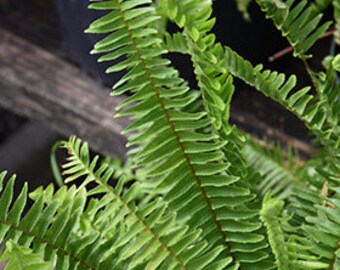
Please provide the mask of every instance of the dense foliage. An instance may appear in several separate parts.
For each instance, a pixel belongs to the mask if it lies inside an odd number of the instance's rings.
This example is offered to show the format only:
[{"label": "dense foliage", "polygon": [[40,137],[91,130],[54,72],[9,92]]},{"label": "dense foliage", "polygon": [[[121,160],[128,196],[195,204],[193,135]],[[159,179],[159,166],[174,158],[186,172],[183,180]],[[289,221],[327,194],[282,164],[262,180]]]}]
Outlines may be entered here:
[{"label": "dense foliage", "polygon": [[[108,73],[125,71],[123,77],[114,85],[112,95],[125,95],[125,99],[118,107],[118,116],[130,116],[131,123],[123,132],[128,135],[129,161],[125,167],[109,159],[91,158],[87,144],[74,137],[61,143],[61,147],[67,149],[69,156],[62,168],[66,185],[57,190],[51,185],[45,189],[40,188],[28,195],[26,184],[17,198],[13,196],[14,176],[5,185],[0,197],[0,238],[6,243],[0,260],[8,261],[7,269],[161,269],[281,269],[340,269],[340,113],[339,98],[340,86],[336,72],[340,71],[340,55],[331,55],[324,60],[325,70],[313,71],[308,64],[310,47],[332,27],[339,39],[339,2],[335,0],[298,1],[294,0],[255,0],[261,9],[291,44],[294,55],[304,63],[313,83],[297,90],[297,77],[265,69],[263,65],[254,66],[231,48],[216,42],[216,37],[211,31],[215,23],[212,13],[212,0],[100,0],[90,3],[90,9],[106,11],[106,15],[92,23],[87,32],[106,35],[93,49],[92,54],[101,54],[99,61],[120,61],[107,70]],[[284,107],[299,118],[310,131],[319,150],[309,159],[302,162],[294,149],[283,150],[280,146],[260,146],[250,136],[240,131],[229,123],[230,105],[234,91],[234,78],[240,79]],[[191,89],[166,57],[169,52],[186,54],[191,57],[199,89]],[[323,12],[328,8],[334,8],[334,22],[322,22]],[[175,34],[168,33],[165,26],[169,20],[181,29]],[[246,12],[250,0],[238,0],[238,8],[249,18]],[[31,207],[25,209],[28,196],[34,201]],[[6,179],[4,172],[0,177],[0,184]]]}]

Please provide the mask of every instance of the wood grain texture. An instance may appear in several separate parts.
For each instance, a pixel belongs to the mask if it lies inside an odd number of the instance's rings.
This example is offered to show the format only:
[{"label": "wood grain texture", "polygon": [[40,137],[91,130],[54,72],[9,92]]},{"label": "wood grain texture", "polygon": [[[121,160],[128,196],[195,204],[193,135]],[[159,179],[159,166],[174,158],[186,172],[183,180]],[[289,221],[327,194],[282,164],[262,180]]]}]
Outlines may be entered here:
[{"label": "wood grain texture", "polygon": [[126,151],[125,146],[126,139],[120,133],[127,123],[126,119],[113,119],[114,107],[120,102],[119,98],[112,98],[108,97],[110,90],[101,86],[93,79],[71,64],[11,33],[4,29],[0,28],[0,106],[23,116],[41,121],[60,133],[66,136],[74,134],[89,142],[93,149],[101,153],[115,156],[124,157]]}]

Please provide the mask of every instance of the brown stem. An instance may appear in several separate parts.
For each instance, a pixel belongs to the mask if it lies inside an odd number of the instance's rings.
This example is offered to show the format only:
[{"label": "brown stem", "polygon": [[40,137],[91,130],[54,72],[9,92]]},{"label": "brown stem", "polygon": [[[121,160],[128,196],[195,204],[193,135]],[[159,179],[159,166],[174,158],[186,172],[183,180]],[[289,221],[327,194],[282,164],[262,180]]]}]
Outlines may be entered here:
[{"label": "brown stem", "polygon": [[[268,58],[269,63],[270,62],[273,62],[286,55],[293,51],[295,49],[291,46],[289,46],[276,53]],[[326,38],[330,36],[333,36],[335,32],[335,30],[334,29],[324,33],[319,39],[320,40]]]}]

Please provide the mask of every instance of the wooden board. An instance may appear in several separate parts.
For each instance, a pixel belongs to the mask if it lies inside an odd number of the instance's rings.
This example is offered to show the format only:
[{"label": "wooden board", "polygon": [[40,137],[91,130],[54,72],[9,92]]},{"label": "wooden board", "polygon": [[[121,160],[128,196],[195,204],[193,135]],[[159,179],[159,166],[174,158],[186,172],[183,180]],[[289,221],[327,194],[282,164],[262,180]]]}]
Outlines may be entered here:
[{"label": "wooden board", "polygon": [[115,156],[124,157],[126,151],[124,147],[126,140],[120,133],[126,124],[126,119],[113,119],[114,106],[121,101],[118,97],[114,99],[108,97],[110,89],[101,86],[93,79],[71,64],[11,33],[4,29],[0,28],[0,106],[12,111],[22,116],[39,120],[65,136],[74,134],[88,141],[93,149],[104,154],[109,154]]}]

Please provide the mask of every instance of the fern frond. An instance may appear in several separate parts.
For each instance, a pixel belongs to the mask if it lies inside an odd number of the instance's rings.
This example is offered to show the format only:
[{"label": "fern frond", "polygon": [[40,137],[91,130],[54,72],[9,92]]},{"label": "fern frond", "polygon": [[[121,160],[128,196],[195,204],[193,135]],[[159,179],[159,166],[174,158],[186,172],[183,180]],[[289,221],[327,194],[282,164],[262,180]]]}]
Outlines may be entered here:
[{"label": "fern frond", "polygon": [[[9,244],[7,252],[4,253],[5,259],[7,254],[18,256],[17,260],[9,263],[15,264],[19,261],[26,263],[27,259],[27,254],[35,260],[37,264],[46,265],[39,259],[43,258],[47,262],[52,262],[57,269],[64,269],[70,265],[75,265],[74,269],[94,269],[96,268],[89,259],[89,254],[82,254],[81,251],[85,251],[89,252],[95,246],[81,246],[82,238],[70,237],[77,229],[77,223],[84,207],[85,199],[85,194],[84,190],[72,199],[77,207],[73,208],[72,215],[69,207],[58,213],[59,200],[53,200],[49,205],[44,205],[44,197],[42,196],[37,199],[25,215],[23,213],[27,199],[27,186],[26,184],[18,196],[14,201],[13,194],[13,189],[15,177],[12,177],[7,184],[1,194],[0,201],[0,237],[1,241],[9,241],[20,246],[20,247]],[[0,182],[2,185],[6,173],[0,174]],[[73,247],[84,247],[75,251]],[[33,253],[27,250],[27,248],[31,248]],[[72,239],[72,243],[67,240]]]},{"label": "fern frond", "polygon": [[[201,33],[198,29],[200,39],[195,41],[186,26],[184,25],[182,34],[177,33],[176,36],[181,38],[181,44],[186,44],[187,48],[185,52],[190,55],[193,63],[195,72],[202,97],[203,104],[210,117],[214,120],[211,130],[215,133],[223,140],[229,143],[222,148],[225,158],[231,165],[227,170],[228,174],[240,179],[241,180],[234,183],[234,187],[245,189],[249,189],[249,194],[238,199],[244,201],[244,205],[233,208],[226,206],[224,211],[233,212],[243,210],[247,212],[251,209],[254,215],[249,215],[245,214],[242,219],[243,224],[247,224],[249,229],[242,231],[244,238],[251,238],[254,233],[262,234],[263,232],[258,215],[260,210],[255,206],[254,200],[247,200],[246,197],[249,196],[256,198],[255,194],[251,192],[249,182],[251,176],[247,174],[248,169],[246,164],[241,155],[239,140],[240,138],[236,129],[231,127],[229,123],[229,113],[231,100],[234,90],[232,77],[227,69],[223,67],[223,61],[218,62],[217,59],[223,59],[224,52],[223,45],[214,43],[216,38],[214,34],[209,33],[205,27]],[[242,249],[237,248],[237,252],[233,253],[235,258],[241,269],[254,269],[254,263],[258,267],[264,269],[270,269],[274,266],[269,262],[268,245],[265,239],[257,238],[248,249],[244,244]],[[197,0],[187,1],[188,2],[178,1],[178,16],[187,18],[191,20],[193,25],[202,25],[213,21],[209,16],[192,18],[190,15],[190,10],[182,5],[194,7],[197,13],[201,12],[200,6],[196,4]],[[208,11],[206,5],[202,7],[206,14],[211,14],[211,5]],[[230,229],[226,228],[228,235],[232,235],[234,229],[231,227]],[[231,249],[238,244],[230,243]]]},{"label": "fern frond", "polygon": [[275,255],[276,259],[276,263],[279,270],[288,270],[289,264],[289,259],[288,252],[287,248],[285,244],[284,234],[282,229],[280,225],[280,221],[277,219],[281,214],[284,205],[283,201],[278,200],[276,199],[272,199],[267,195],[263,201],[263,205],[260,216],[267,229],[270,244]]},{"label": "fern frond", "polygon": [[329,265],[328,269],[338,269],[340,261],[339,253],[340,247],[340,203],[339,188],[329,191],[336,194],[331,195],[333,198],[325,198],[325,201],[321,204],[315,205],[317,211],[317,215],[313,216],[307,216],[306,219],[309,224],[305,225],[304,229],[308,235],[312,238],[315,245],[317,247],[314,252],[320,256],[321,260],[325,261]]},{"label": "fern frond", "polygon": [[6,244],[5,251],[0,257],[0,261],[6,263],[6,267],[5,270],[28,270],[30,269],[49,270],[53,269],[53,262],[46,262],[41,254],[34,254],[32,249],[25,247],[19,245],[12,241],[8,241]]},{"label": "fern frond", "polygon": [[261,218],[267,228],[267,232],[269,237],[269,241],[276,258],[276,263],[279,270],[302,269],[327,269],[329,265],[319,260],[319,257],[310,252],[312,248],[304,238],[299,236],[296,232],[296,229],[287,224],[288,225],[283,224],[287,218],[282,219],[282,212],[284,208],[284,202],[278,199],[270,197],[269,193],[264,197],[263,206],[261,212]]},{"label": "fern frond", "polygon": [[230,48],[226,48],[225,55],[226,66],[234,76],[240,78],[246,83],[254,87],[261,92],[275,101],[279,103],[293,113],[321,140],[327,147],[330,141],[333,145],[333,149],[336,149],[339,144],[340,133],[339,132],[339,126],[334,126],[325,109],[324,101],[319,99],[317,96],[309,94],[311,87],[305,87],[299,90],[295,91],[296,81],[297,80],[295,75],[290,76],[287,80],[284,74],[268,70],[261,70],[263,69],[262,65],[259,65],[254,68],[249,61],[245,60]]},{"label": "fern frond", "polygon": [[[223,250],[223,246],[212,247],[206,248],[208,242],[201,240],[201,230],[192,229],[188,226],[180,225],[176,221],[176,216],[167,210],[167,205],[159,198],[147,197],[141,200],[139,195],[142,190],[138,181],[128,189],[124,191],[125,178],[120,179],[113,188],[109,183],[113,174],[112,168],[105,163],[98,165],[98,157],[90,160],[87,144],[82,144],[80,140],[73,137],[69,141],[64,143],[64,147],[68,149],[70,156],[67,163],[63,166],[67,175],[66,182],[72,182],[81,176],[85,178],[81,186],[86,186],[95,182],[98,186],[88,191],[88,195],[104,195],[102,202],[91,208],[87,216],[96,223],[93,225],[110,234],[110,240],[114,248],[109,260],[104,263],[108,266],[113,264],[114,268],[121,269],[128,264],[129,269],[135,269],[144,265],[143,269],[224,269],[231,261],[231,257],[218,258]],[[120,224],[124,224],[124,229],[120,230]]]},{"label": "fern frond", "polygon": [[174,52],[178,53],[187,54],[189,53],[189,50],[186,38],[182,33],[177,32],[177,33],[172,34],[166,33],[164,37],[164,41],[166,49],[170,52]]},{"label": "fern frond", "polygon": [[[260,223],[249,225],[238,220],[233,226],[224,216],[224,209],[229,208],[234,209],[255,198],[250,192],[248,188],[240,187],[233,185],[240,179],[226,173],[230,165],[229,161],[224,161],[221,149],[227,142],[220,141],[217,135],[203,132],[205,128],[210,128],[213,122],[206,112],[200,111],[193,113],[186,112],[186,107],[194,102],[200,95],[190,90],[182,79],[178,77],[178,72],[169,66],[169,61],[161,57],[166,51],[163,42],[158,39],[155,33],[153,22],[145,21],[140,17],[141,23],[135,28],[134,19],[130,19],[130,13],[134,14],[143,13],[145,7],[137,7],[148,2],[137,3],[132,1],[110,1],[95,3],[90,6],[95,9],[101,9],[106,8],[110,13],[92,24],[88,31],[100,33],[106,32],[111,34],[95,46],[94,53],[107,53],[100,59],[105,60],[111,60],[115,57],[124,56],[127,60],[108,70],[109,72],[127,68],[128,72],[116,85],[114,94],[133,93],[120,106],[133,105],[118,115],[133,115],[134,122],[124,132],[136,132],[129,137],[129,145],[139,145],[129,153],[135,155],[134,160],[137,165],[145,167],[137,172],[149,179],[143,184],[154,192],[164,193],[171,210],[177,212],[178,220],[188,223],[192,229],[203,228],[203,238],[209,239],[209,245],[216,247],[222,244],[225,248],[224,256],[233,255],[233,245],[258,242],[264,239],[263,235],[256,233],[251,233],[244,237],[243,232],[261,227]],[[198,24],[191,24],[190,35],[194,40],[210,29],[214,20],[204,21],[209,14],[202,12],[195,13],[195,7],[188,1],[182,3],[187,9],[193,8],[191,13],[194,19],[187,16],[185,20],[191,20]],[[199,1],[198,5],[203,7],[203,11],[210,7],[211,1]],[[112,20],[118,20],[125,29],[115,30]],[[183,17],[175,8],[172,15],[180,22]],[[156,14],[150,5],[150,14]],[[189,208],[192,215],[187,215]]]},{"label": "fern frond", "polygon": [[322,13],[316,12],[320,10],[320,4],[325,5],[324,3],[320,3],[317,5],[313,3],[309,4],[307,0],[300,1],[290,0],[285,1],[281,0],[256,0],[260,7],[265,12],[267,17],[271,18],[276,26],[288,40],[294,49],[294,56],[304,59],[310,56],[306,55],[306,53],[314,44],[327,30],[331,24],[331,22],[327,22],[319,25],[323,16]]},{"label": "fern frond", "polygon": [[299,170],[299,156],[292,154],[295,152],[289,147],[287,158],[279,144],[270,149],[269,148],[262,148],[255,143],[249,142],[244,146],[244,157],[254,169],[262,175],[262,179],[260,183],[258,183],[257,188],[261,193],[263,195],[267,193],[270,189],[272,196],[282,200],[288,198],[292,195],[295,184],[296,185],[307,188],[307,182],[301,178],[301,174]]}]

